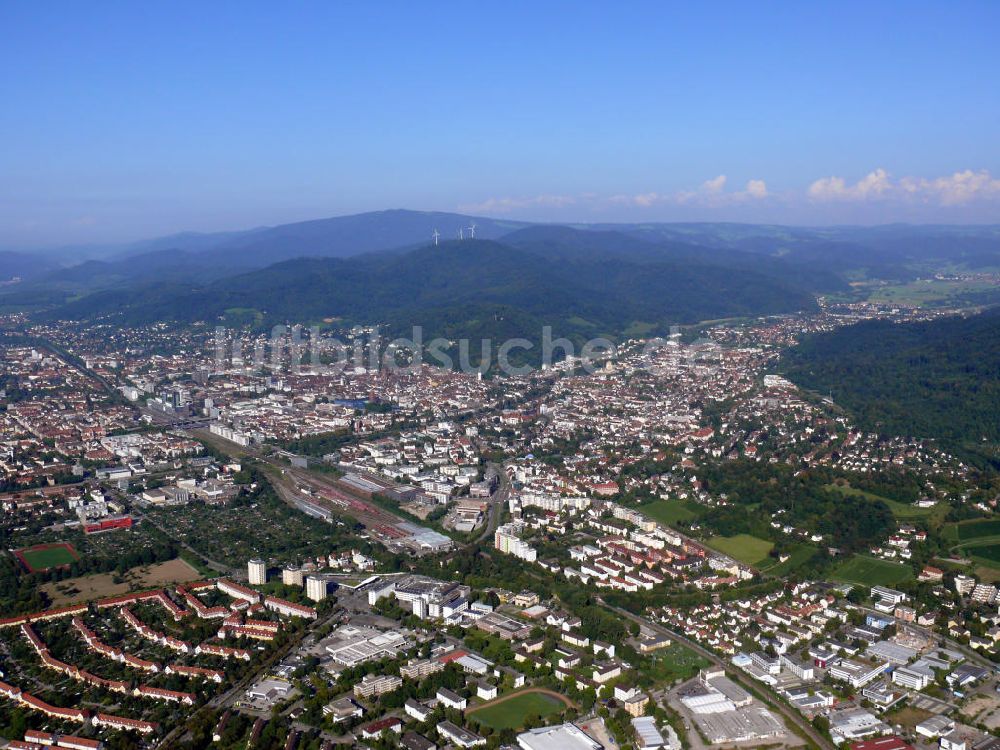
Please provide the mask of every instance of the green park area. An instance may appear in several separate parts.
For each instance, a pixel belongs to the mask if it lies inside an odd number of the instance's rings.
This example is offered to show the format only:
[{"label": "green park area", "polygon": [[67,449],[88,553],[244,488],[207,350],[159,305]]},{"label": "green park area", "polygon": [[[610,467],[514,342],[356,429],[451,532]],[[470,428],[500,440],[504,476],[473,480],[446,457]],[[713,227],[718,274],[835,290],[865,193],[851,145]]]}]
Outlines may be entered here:
[{"label": "green park area", "polygon": [[788,556],[786,560],[782,561],[776,558],[757,566],[761,572],[769,576],[781,577],[787,575],[801,566],[813,557],[819,548],[810,544],[799,543],[791,545],[788,549]]},{"label": "green park area", "polygon": [[927,519],[936,520],[939,524],[948,511],[949,507],[948,503],[940,502],[933,506],[923,508],[914,504],[904,503],[870,492],[849,486],[830,483],[826,488],[843,496],[855,495],[874,501],[881,501],[889,508],[895,518],[902,521],[921,519]]}]

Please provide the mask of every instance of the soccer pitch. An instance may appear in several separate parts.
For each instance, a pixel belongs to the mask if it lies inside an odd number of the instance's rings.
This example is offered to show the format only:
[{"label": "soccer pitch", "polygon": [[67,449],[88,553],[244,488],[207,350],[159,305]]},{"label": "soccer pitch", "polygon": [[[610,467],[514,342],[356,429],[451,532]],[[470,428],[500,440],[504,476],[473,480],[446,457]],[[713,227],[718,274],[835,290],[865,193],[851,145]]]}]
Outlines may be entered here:
[{"label": "soccer pitch", "polygon": [[74,548],[69,543],[54,543],[31,547],[19,550],[15,554],[29,572],[38,572],[69,565],[78,560],[79,556]]}]

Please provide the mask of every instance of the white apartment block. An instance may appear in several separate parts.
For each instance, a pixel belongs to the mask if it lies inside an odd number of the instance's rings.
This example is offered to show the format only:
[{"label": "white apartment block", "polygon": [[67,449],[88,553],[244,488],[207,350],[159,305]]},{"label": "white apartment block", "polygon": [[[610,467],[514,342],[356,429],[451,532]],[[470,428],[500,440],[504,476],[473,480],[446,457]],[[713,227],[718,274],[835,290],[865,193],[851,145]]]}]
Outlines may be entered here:
[{"label": "white apartment block", "polygon": [[328,584],[327,580],[322,577],[311,576],[305,579],[306,589],[306,594],[309,599],[316,602],[324,600],[327,596]]},{"label": "white apartment block", "polygon": [[517,536],[522,527],[518,524],[507,524],[498,528],[495,534],[495,548],[503,553],[512,555],[528,562],[535,562],[537,558],[536,550]]},{"label": "white apartment block", "polygon": [[847,659],[843,659],[830,667],[829,672],[831,678],[849,683],[854,688],[860,688],[875,679],[887,669],[888,663],[872,664]]},{"label": "white apartment block", "polygon": [[263,585],[267,583],[267,566],[266,562],[258,558],[248,561],[248,580],[251,585]]},{"label": "white apartment block", "polygon": [[904,667],[899,667],[893,671],[892,680],[894,684],[914,690],[922,690],[930,684],[931,680],[931,675],[925,672]]},{"label": "white apartment block", "polygon": [[393,675],[368,675],[359,683],[355,684],[354,691],[356,697],[365,698],[376,697],[395,690],[399,688],[403,682],[400,677]]}]

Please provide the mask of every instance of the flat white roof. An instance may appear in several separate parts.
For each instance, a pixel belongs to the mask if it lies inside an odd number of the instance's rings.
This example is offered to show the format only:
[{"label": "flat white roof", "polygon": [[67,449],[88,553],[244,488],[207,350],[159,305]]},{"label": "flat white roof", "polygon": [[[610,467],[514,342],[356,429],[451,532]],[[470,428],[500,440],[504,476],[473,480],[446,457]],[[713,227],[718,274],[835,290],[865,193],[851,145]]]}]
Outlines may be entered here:
[{"label": "flat white roof", "polygon": [[571,723],[558,726],[539,728],[518,735],[517,740],[522,750],[602,750],[602,745],[591,738],[580,729]]}]

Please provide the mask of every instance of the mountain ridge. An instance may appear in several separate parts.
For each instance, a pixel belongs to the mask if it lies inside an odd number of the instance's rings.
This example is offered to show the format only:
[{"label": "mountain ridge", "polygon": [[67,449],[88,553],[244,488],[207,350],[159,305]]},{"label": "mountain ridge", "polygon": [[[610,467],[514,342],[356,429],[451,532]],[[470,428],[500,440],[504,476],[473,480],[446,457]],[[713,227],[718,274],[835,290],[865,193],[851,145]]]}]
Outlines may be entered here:
[{"label": "mountain ridge", "polygon": [[[472,324],[503,310],[516,310],[524,319],[522,334],[536,336],[544,325],[561,325],[579,335],[605,333],[620,335],[635,321],[662,331],[672,324],[712,318],[789,312],[816,307],[811,292],[751,270],[737,275],[718,265],[663,259],[641,263],[604,254],[571,262],[491,240],[478,239],[427,245],[403,253],[362,255],[351,258],[298,258],[197,286],[157,283],[140,289],[100,292],[54,310],[52,316],[79,319],[116,318],[130,322],[224,320],[231,310],[254,311],[264,323],[304,323],[334,317],[365,324],[382,323],[394,331],[405,331],[410,324],[425,326],[432,335],[461,333],[461,322]],[[455,318],[455,309],[470,317]]]}]

